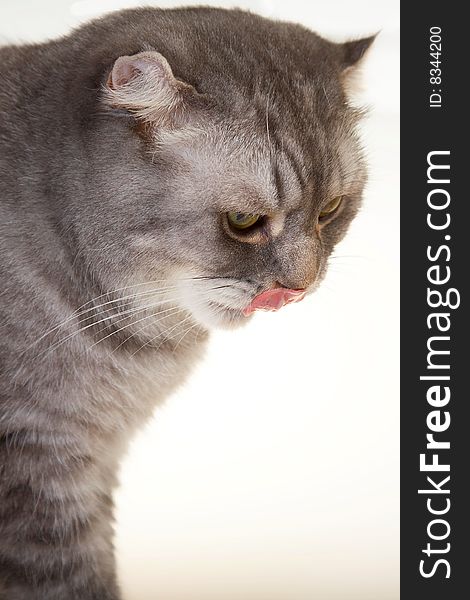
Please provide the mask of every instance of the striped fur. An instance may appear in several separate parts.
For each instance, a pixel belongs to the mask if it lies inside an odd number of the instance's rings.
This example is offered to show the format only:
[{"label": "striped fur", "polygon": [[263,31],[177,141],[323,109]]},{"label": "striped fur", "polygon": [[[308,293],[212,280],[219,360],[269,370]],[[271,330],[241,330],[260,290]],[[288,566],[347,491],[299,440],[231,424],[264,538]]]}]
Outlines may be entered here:
[{"label": "striped fur", "polygon": [[[0,600],[116,600],[120,598],[113,559],[113,494],[119,462],[133,433],[148,419],[155,407],[183,382],[202,353],[211,324],[230,325],[243,321],[241,310],[255,294],[279,281],[287,287],[314,290],[324,274],[329,254],[345,233],[358,209],[365,180],[364,162],[355,128],[357,118],[344,93],[342,75],[370,44],[336,45],[297,25],[271,22],[246,12],[202,8],[165,11],[146,9],[116,13],[86,25],[57,41],[0,49],[0,463]],[[266,241],[253,244],[226,232],[220,221],[226,211],[237,210],[266,214]],[[157,70],[142,74],[121,88],[112,71],[137,54],[151,61],[160,56]],[[318,214],[329,198],[344,194],[347,200],[335,219],[320,229]]]}]

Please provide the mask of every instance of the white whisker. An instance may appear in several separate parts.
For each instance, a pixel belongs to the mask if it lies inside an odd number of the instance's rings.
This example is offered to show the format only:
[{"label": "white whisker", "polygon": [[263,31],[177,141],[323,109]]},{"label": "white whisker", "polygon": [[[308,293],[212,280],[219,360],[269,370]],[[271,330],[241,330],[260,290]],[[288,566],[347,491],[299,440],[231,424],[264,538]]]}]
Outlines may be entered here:
[{"label": "white whisker", "polygon": [[[65,343],[77,335],[85,331],[90,328],[106,321],[112,321],[112,315],[105,316],[106,317],[82,327],[68,335],[64,339],[60,340],[38,355],[50,352],[59,346]],[[128,315],[134,314],[141,311],[159,306],[165,303],[174,302],[174,300],[161,300],[161,301],[142,307],[137,308],[129,309],[118,314],[122,317],[118,321],[118,322],[123,320],[123,318],[128,318]]]},{"label": "white whisker", "polygon": [[[137,298],[155,294],[163,294],[168,291],[176,289],[178,287],[174,285],[163,288],[159,288],[136,293],[93,306],[85,310],[81,310],[83,307],[96,300],[119,290],[114,290],[93,299],[84,304],[73,312],[69,317],[43,334],[31,344],[23,350],[23,354],[36,345],[42,340],[64,326],[71,321],[77,318],[81,318],[85,314],[89,313],[103,307],[118,303],[124,300],[132,299],[128,302],[131,303]],[[106,311],[100,311],[99,313],[92,315],[84,320],[95,317]],[[135,284],[138,286],[143,285],[147,285],[158,282],[158,279],[154,282],[150,282],[143,284]],[[128,289],[134,286],[128,286],[119,289]]]},{"label": "white whisker", "polygon": [[151,344],[156,340],[163,335],[165,336],[164,340],[160,343],[156,349],[157,352],[165,340],[172,339],[167,337],[167,334],[184,323],[190,319],[192,319],[192,315],[190,315],[174,325],[165,331],[161,332],[147,341],[143,344],[134,352],[130,355],[133,356],[143,349],[145,347]]},{"label": "white whisker", "polygon": [[[182,341],[190,331],[196,327],[200,326],[198,325],[200,324],[196,323],[194,324],[188,328],[186,330],[178,341],[173,350],[173,352],[174,354],[176,350]],[[197,337],[196,335],[196,339],[197,341]]]},{"label": "white whisker", "polygon": [[[88,349],[89,352],[93,348],[98,344],[131,326],[133,326],[152,317],[159,316],[165,314],[168,316],[168,313],[172,314],[176,314],[185,310],[178,307],[171,307],[171,308],[161,311],[157,313],[153,313],[124,326],[112,332],[101,339],[93,343]],[[133,336],[131,336],[123,341],[115,350],[122,346],[125,342]],[[156,320],[151,324],[155,324],[167,317],[163,317]],[[143,331],[145,327],[141,329],[138,331]]]}]

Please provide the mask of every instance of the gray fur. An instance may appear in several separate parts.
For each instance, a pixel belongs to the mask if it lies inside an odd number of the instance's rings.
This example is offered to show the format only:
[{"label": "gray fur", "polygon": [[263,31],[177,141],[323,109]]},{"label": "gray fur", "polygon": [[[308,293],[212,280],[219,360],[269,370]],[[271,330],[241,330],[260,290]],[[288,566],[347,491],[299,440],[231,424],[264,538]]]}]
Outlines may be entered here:
[{"label": "gray fur", "polygon": [[[270,21],[246,12],[193,8],[173,10],[141,9],[116,13],[81,27],[64,38],[46,43],[0,48],[0,597],[4,600],[115,600],[120,597],[115,578],[112,542],[112,499],[116,469],[131,434],[151,415],[153,408],[181,383],[203,351],[211,326],[232,326],[247,321],[240,311],[256,294],[278,282],[286,287],[315,289],[324,274],[328,257],[358,209],[366,175],[355,128],[358,113],[348,106],[342,80],[371,43],[370,39],[344,45],[331,43],[300,26]],[[150,83],[132,81],[143,93],[145,107],[139,107],[134,92],[125,86],[120,96],[113,85],[113,67],[118,59],[143,53],[151,60],[166,57],[156,71],[149,70]],[[224,213],[231,210],[266,214],[270,218],[262,241],[243,239],[226,228]],[[344,195],[343,207],[332,221],[319,228],[316,223],[322,206],[337,195]]]}]

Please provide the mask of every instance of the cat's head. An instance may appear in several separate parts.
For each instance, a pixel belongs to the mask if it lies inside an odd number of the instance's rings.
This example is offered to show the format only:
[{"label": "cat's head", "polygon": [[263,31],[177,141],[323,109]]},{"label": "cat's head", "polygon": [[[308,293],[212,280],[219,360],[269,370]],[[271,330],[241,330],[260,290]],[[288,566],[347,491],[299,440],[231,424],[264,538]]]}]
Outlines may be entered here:
[{"label": "cat's head", "polygon": [[[360,113],[349,105],[346,93],[347,81],[374,38],[339,44],[329,42],[299,26],[259,20],[260,26],[244,34],[219,27],[194,32],[195,39],[180,51],[148,47],[132,55],[118,57],[106,74],[102,101],[110,110],[109,117],[127,130],[133,151],[144,168],[117,166],[116,182],[107,185],[115,196],[126,195],[125,205],[133,204],[132,216],[120,216],[122,231],[123,272],[144,283],[161,277],[174,286],[176,302],[205,327],[243,323],[254,308],[284,303],[316,289],[324,275],[331,252],[345,234],[358,209],[367,174],[355,128]],[[129,156],[129,147],[122,154]]]}]

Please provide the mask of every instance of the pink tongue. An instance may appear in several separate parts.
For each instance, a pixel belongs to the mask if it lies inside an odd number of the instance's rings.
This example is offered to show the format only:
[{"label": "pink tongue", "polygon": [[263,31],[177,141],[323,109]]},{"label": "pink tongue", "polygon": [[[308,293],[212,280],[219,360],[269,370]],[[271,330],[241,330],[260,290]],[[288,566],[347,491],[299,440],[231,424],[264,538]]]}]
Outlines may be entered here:
[{"label": "pink tongue", "polygon": [[274,288],[266,291],[256,296],[248,306],[243,311],[243,315],[248,316],[257,310],[274,311],[278,310],[287,304],[300,301],[304,298],[306,292],[302,289],[298,290],[282,288]]}]

